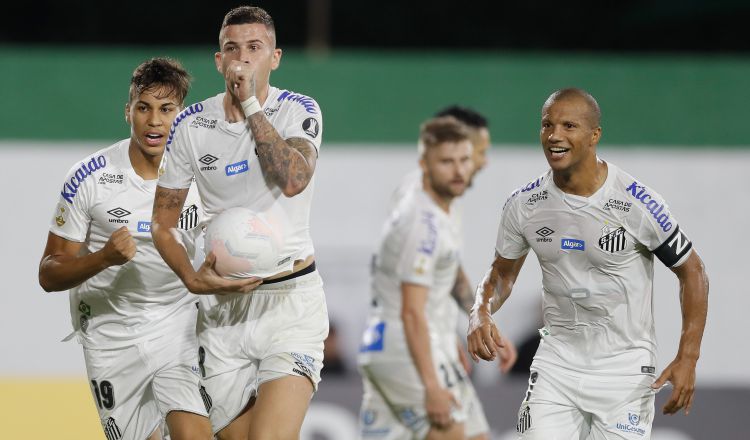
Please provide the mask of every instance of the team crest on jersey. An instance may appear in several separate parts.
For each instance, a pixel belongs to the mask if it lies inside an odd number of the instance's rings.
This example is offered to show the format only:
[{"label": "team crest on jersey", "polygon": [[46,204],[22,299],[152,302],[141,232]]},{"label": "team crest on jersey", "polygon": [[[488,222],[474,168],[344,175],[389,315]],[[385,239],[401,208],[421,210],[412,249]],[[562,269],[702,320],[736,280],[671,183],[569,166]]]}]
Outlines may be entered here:
[{"label": "team crest on jersey", "polygon": [[598,241],[598,244],[601,249],[610,253],[618,252],[624,249],[627,245],[626,232],[625,228],[621,226],[617,228],[615,228],[605,225],[602,229],[602,235]]},{"label": "team crest on jersey", "polygon": [[107,440],[118,440],[122,438],[122,433],[115,420],[113,417],[109,417],[103,425],[103,427]]},{"label": "team crest on jersey", "polygon": [[179,229],[188,230],[195,228],[198,224],[198,209],[197,205],[193,204],[184,209],[181,214],[179,218],[178,225]]}]

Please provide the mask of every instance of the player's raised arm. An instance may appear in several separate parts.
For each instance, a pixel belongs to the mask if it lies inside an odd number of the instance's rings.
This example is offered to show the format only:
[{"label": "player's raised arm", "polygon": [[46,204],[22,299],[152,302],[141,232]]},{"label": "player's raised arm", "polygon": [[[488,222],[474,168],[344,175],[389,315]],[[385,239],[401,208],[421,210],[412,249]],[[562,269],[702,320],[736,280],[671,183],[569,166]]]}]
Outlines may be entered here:
[{"label": "player's raised arm", "polygon": [[227,84],[236,84],[230,91],[236,100],[240,101],[241,105],[256,144],[256,152],[264,175],[268,181],[272,182],[280,188],[285,196],[292,197],[302,192],[307,186],[312,178],[315,168],[317,157],[317,150],[311,141],[303,138],[293,137],[285,140],[267,119],[256,96],[255,72],[252,65],[238,61],[232,61],[225,73]]},{"label": "player's raised arm", "polygon": [[516,279],[525,260],[526,254],[515,260],[510,260],[496,255],[491,268],[477,288],[474,305],[469,318],[468,340],[468,349],[474,360],[478,362],[479,358],[490,361],[494,359],[499,350],[504,347],[504,342],[494,322],[492,316],[502,305],[510,295]]},{"label": "player's raised arm", "polygon": [[180,278],[188,289],[196,294],[249,293],[263,281],[258,278],[250,278],[238,280],[228,280],[217,274],[214,268],[215,258],[214,254],[209,254],[199,270],[195,271],[185,249],[176,239],[172,229],[176,228],[183,205],[189,189],[171,189],[157,186],[154,202],[151,233],[156,248],[164,260]]},{"label": "player's raised arm", "polygon": [[42,288],[47,292],[67,290],[80,284],[109,267],[124,264],[132,259],[136,252],[136,245],[126,227],[122,227],[113,233],[101,250],[79,257],[79,252],[83,243],[68,240],[53,233],[49,233],[44,253],[39,266],[39,282]]},{"label": "player's raised arm", "polygon": [[673,390],[669,399],[663,407],[663,414],[674,414],[684,407],[685,415],[689,413],[693,400],[696,376],[695,369],[699,357],[702,338],[706,322],[708,302],[709,282],[703,262],[694,249],[687,260],[681,266],[670,268],[679,278],[680,288],[679,292],[682,314],[682,331],[677,354],[675,358],[665,369],[653,385],[653,388],[660,388],[667,380],[673,384]]}]

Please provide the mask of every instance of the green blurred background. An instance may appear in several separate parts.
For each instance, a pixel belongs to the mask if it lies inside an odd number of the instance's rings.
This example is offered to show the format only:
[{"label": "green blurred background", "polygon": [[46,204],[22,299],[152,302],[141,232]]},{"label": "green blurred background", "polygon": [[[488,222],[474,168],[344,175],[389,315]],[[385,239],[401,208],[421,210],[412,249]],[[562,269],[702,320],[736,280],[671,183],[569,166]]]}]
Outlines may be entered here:
[{"label": "green blurred background", "polygon": [[[495,144],[536,144],[540,106],[549,93],[558,88],[573,86],[588,89],[599,101],[603,110],[604,144],[736,147],[750,147],[744,131],[750,88],[750,58],[737,54],[636,54],[493,51],[337,50],[318,54],[300,49],[284,51],[281,67],[272,76],[272,84],[314,97],[324,110],[326,142],[369,143],[412,143],[419,123],[443,106],[456,103],[474,107],[489,117]],[[213,46],[191,47],[0,46],[0,80],[3,104],[0,108],[0,138],[18,140],[105,140],[121,138],[126,127],[123,119],[112,114],[125,105],[130,72],[143,60],[156,55],[179,58],[196,79],[187,101],[198,101],[222,91],[223,81],[213,66]]]}]

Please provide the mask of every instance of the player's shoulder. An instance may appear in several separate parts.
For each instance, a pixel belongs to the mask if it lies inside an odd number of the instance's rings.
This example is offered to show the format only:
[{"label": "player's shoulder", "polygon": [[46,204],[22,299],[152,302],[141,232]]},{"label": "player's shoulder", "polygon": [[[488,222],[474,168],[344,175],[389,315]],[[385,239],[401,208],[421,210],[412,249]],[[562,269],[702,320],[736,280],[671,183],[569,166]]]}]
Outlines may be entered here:
[{"label": "player's shoulder", "polygon": [[167,143],[167,148],[173,141],[177,130],[189,126],[194,127],[211,128],[215,128],[217,121],[222,114],[222,108],[221,104],[223,97],[223,93],[199,102],[191,104],[183,109],[175,118],[170,128]]},{"label": "player's shoulder", "polygon": [[269,118],[273,113],[280,112],[284,112],[303,111],[308,114],[313,115],[321,115],[320,107],[315,99],[307,95],[294,91],[272,87],[269,94],[269,99],[271,101],[264,111]]},{"label": "player's shoulder", "polygon": [[537,207],[542,202],[547,200],[548,196],[548,187],[552,179],[552,170],[550,169],[528,181],[510,193],[504,204],[503,210],[510,207],[517,209],[522,207],[533,208]]},{"label": "player's shoulder", "polygon": [[630,208],[629,213],[645,217],[657,225],[666,232],[673,228],[672,216],[665,200],[658,192],[648,185],[621,169],[615,168],[616,175],[613,184],[612,193],[614,196],[614,201],[620,199]]},{"label": "player's shoulder", "polygon": [[123,174],[121,170],[120,159],[123,154],[123,149],[127,150],[129,140],[125,139],[107,147],[99,150],[74,163],[68,171],[64,180],[61,195],[67,202],[72,203],[75,198],[82,189],[98,182],[102,179],[116,179],[118,175],[121,183]]}]

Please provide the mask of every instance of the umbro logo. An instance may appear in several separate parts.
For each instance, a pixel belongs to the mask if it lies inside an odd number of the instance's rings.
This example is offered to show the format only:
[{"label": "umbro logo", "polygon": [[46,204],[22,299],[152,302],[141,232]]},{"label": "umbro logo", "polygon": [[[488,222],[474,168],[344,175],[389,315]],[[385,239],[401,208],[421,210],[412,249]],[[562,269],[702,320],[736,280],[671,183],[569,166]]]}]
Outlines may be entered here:
[{"label": "umbro logo", "polygon": [[547,243],[551,243],[553,239],[547,237],[555,232],[554,230],[545,226],[534,232],[541,237],[536,238],[536,241],[541,243],[543,242]]},{"label": "umbro logo", "polygon": [[536,231],[537,234],[543,237],[546,237],[551,234],[555,231],[547,227],[542,227]]},{"label": "umbro logo", "polygon": [[219,159],[211,154],[207,154],[203,156],[198,160],[205,166],[200,167],[200,171],[216,170],[217,168],[218,167],[214,166],[211,165]]},{"label": "umbro logo", "polygon": [[116,218],[110,218],[108,222],[115,223],[129,223],[129,220],[122,218],[131,214],[131,212],[121,207],[117,207],[106,212]]}]

